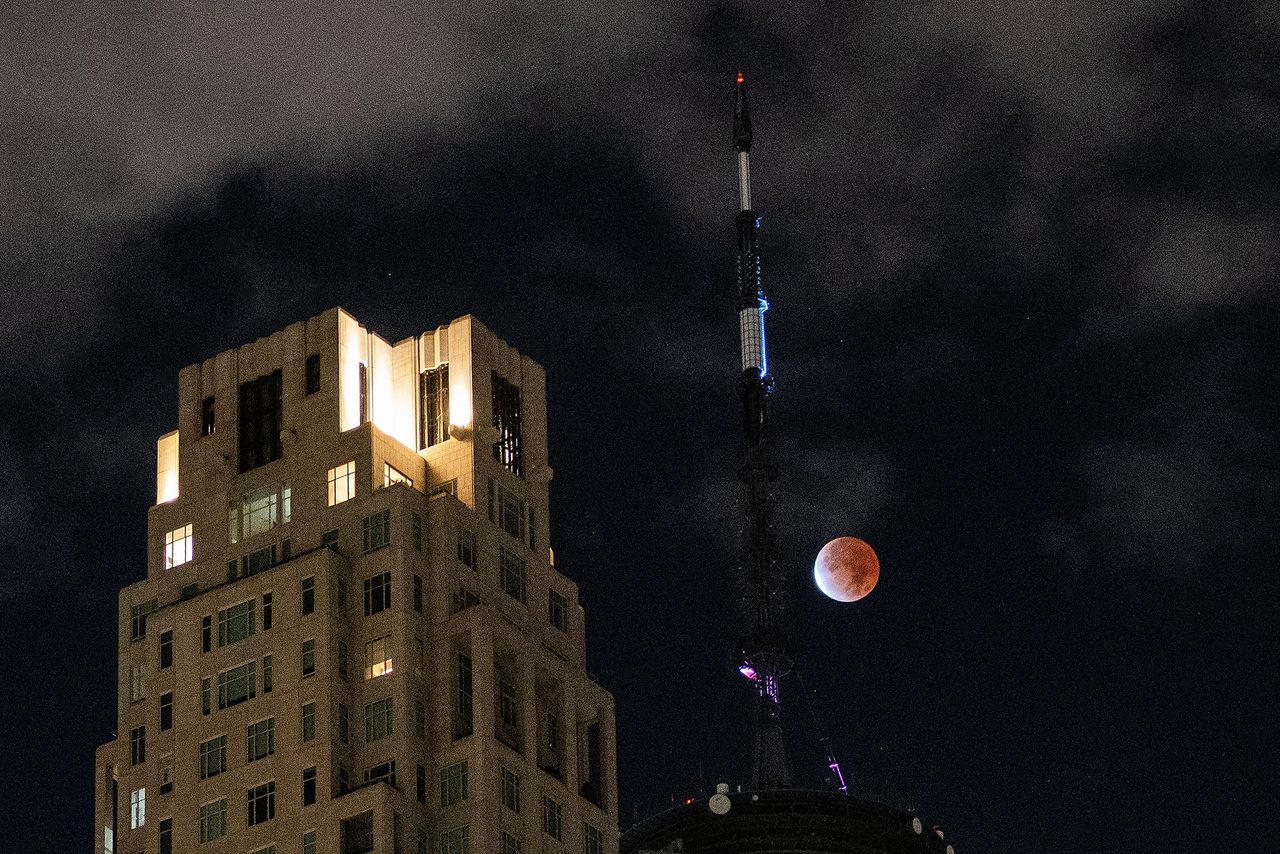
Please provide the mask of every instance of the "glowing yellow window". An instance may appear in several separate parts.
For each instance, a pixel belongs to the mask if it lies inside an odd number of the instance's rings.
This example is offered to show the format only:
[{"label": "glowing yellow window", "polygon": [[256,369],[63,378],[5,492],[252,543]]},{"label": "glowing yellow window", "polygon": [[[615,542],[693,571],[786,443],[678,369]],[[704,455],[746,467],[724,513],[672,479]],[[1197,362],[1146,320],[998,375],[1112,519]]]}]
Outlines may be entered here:
[{"label": "glowing yellow window", "polygon": [[193,559],[193,547],[192,524],[186,525],[166,533],[165,537],[164,568],[171,568],[187,563]]},{"label": "glowing yellow window", "polygon": [[328,490],[328,506],[334,506],[355,497],[355,461],[350,461],[327,471]]}]

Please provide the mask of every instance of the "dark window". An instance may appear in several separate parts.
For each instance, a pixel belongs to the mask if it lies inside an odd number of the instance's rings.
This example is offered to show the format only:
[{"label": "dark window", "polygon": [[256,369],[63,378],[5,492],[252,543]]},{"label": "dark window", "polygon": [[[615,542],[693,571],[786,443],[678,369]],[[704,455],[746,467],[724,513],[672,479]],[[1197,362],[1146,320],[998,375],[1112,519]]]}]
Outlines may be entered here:
[{"label": "dark window", "polygon": [[162,732],[171,729],[173,725],[173,696],[172,692],[161,694],[160,701],[160,729]]},{"label": "dark window", "polygon": [[457,661],[457,678],[454,717],[453,738],[458,739],[472,734],[473,697],[472,690],[472,662],[470,657],[464,654],[459,654]]},{"label": "dark window", "polygon": [[364,770],[364,783],[368,785],[384,780],[390,783],[394,787],[396,784],[396,764],[394,758],[385,762],[379,763]]},{"label": "dark window", "polygon": [[246,731],[247,755],[246,763],[250,763],[274,754],[274,741],[275,729],[274,718],[267,719],[248,725]]},{"label": "dark window", "polygon": [[491,372],[493,425],[498,431],[498,439],[493,445],[493,458],[510,471],[518,476],[523,476],[520,409],[520,387],[511,384],[495,372]]},{"label": "dark window", "polygon": [[315,582],[314,577],[308,577],[301,580],[301,611],[303,615],[308,615],[313,613],[315,608]]},{"label": "dark window", "polygon": [[[317,854],[317,832],[313,830],[305,833],[303,837],[303,849],[302,854]],[[602,849],[600,854],[603,854]]]},{"label": "dark window", "polygon": [[247,825],[252,826],[273,819],[275,814],[275,782],[269,782],[247,790]]},{"label": "dark window", "polygon": [[431,447],[448,439],[449,411],[449,387],[448,364],[443,364],[436,368],[422,373],[421,378],[422,411],[423,417],[422,435],[425,447]]},{"label": "dark window", "polygon": [[218,709],[224,709],[256,696],[256,661],[251,661],[218,674]]},{"label": "dark window", "polygon": [[364,616],[370,616],[391,607],[392,588],[390,572],[385,572],[363,580],[364,602]]},{"label": "dark window", "polygon": [[226,771],[227,767],[226,758],[226,735],[221,735],[201,743],[199,749],[199,776],[202,780]]},{"label": "dark window", "polygon": [[222,647],[245,640],[256,632],[256,604],[254,600],[250,600],[218,611],[218,646]]},{"label": "dark window", "polygon": [[205,615],[202,620],[202,652],[207,653],[211,651],[212,639],[212,619],[211,615]]},{"label": "dark window", "polygon": [[161,819],[159,826],[159,850],[160,854],[173,854],[172,841],[172,819]]},{"label": "dark window", "polygon": [[426,804],[426,770],[420,763],[416,768],[416,794],[418,802],[422,804]]},{"label": "dark window", "polygon": [[359,413],[359,420],[362,425],[369,420],[368,381],[368,370],[366,364],[359,362],[358,369]]},{"label": "dark window", "polygon": [[211,713],[211,689],[212,680],[209,678],[203,678],[201,684],[202,706],[202,715],[208,715]]},{"label": "dark window", "polygon": [[567,631],[567,601],[565,597],[556,591],[550,591],[549,596],[549,622],[555,628],[561,631]]},{"label": "dark window", "polygon": [[130,623],[131,641],[141,640],[146,637],[147,620],[148,616],[157,610],[157,600],[152,600],[131,607],[131,619]]},{"label": "dark window", "polygon": [[308,702],[302,706],[302,741],[307,742],[315,739],[316,713],[316,706],[314,702]]},{"label": "dark window", "polygon": [[339,531],[335,529],[333,530],[327,531],[322,535],[321,546],[336,548],[339,541]]},{"label": "dark window", "polygon": [[310,767],[303,770],[302,775],[302,782],[303,796],[302,800],[303,806],[313,805],[316,801],[316,783],[317,771],[315,767]]},{"label": "dark window", "polygon": [[422,578],[415,574],[413,578],[413,607],[416,612],[422,613],[423,609],[423,589]]},{"label": "dark window", "polygon": [[511,536],[518,540],[525,541],[525,503],[521,497],[498,483],[497,488],[497,504],[496,508],[498,525]]},{"label": "dark window", "polygon": [[271,568],[276,564],[276,545],[272,544],[252,552],[244,557],[244,576],[248,577]]},{"label": "dark window", "polygon": [[338,792],[341,793],[348,791],[350,789],[348,772],[345,767],[339,766],[338,771]]},{"label": "dark window", "polygon": [[271,654],[263,656],[263,693],[270,693],[272,690],[273,663]]},{"label": "dark window", "polygon": [[160,659],[159,668],[164,669],[170,667],[173,661],[173,634],[172,630],[167,630],[161,633],[160,638],[159,657]]},{"label": "dark window", "polygon": [[211,396],[203,398],[201,410],[201,436],[207,436],[213,435],[215,431],[215,398]]},{"label": "dark window", "polygon": [[500,584],[503,591],[513,598],[523,603],[526,599],[526,579],[527,573],[525,561],[503,547],[500,552]]},{"label": "dark window", "polygon": [[384,509],[362,519],[363,552],[369,553],[390,544],[390,509]]},{"label": "dark window", "polygon": [[309,395],[320,391],[321,375],[320,354],[312,354],[307,357],[305,365],[305,393]]},{"label": "dark window", "polygon": [[474,531],[459,527],[458,531],[457,554],[459,561],[474,570],[476,566],[476,535]]},{"label": "dark window", "polygon": [[303,677],[311,675],[315,672],[315,639],[309,639],[302,642],[302,673]]},{"label": "dark window", "polygon": [[343,820],[341,826],[341,854],[361,854],[374,851],[373,811],[369,810]]},{"label": "dark window", "polygon": [[142,726],[132,729],[130,734],[131,760],[131,767],[145,762],[146,739],[145,726]]},{"label": "dark window", "polygon": [[267,592],[262,595],[262,627],[264,631],[272,629],[272,594]]},{"label": "dark window", "polygon": [[282,454],[280,435],[282,424],[282,373],[278,370],[240,386],[240,406],[239,433],[240,471],[245,472],[279,458]]}]

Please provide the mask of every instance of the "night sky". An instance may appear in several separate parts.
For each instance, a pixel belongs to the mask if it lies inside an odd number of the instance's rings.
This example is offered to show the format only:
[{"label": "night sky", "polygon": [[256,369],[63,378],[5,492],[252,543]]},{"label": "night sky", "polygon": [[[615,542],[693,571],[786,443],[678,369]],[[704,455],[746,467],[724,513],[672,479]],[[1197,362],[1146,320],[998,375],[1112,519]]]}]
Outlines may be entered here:
[{"label": "night sky", "polygon": [[[116,591],[144,575],[146,507],[154,500],[154,439],[175,426],[178,369],[339,304],[391,341],[471,313],[548,370],[553,547],[587,607],[590,670],[616,695],[623,825],[721,781],[746,782],[748,688],[734,670],[737,528],[734,471],[740,453],[733,267],[736,179],[731,137],[734,72],[746,70],[754,118],[753,185],[762,231],[780,480],[779,520],[793,645],[813,695],[784,682],[796,777],[823,785],[823,731],[858,792],[917,809],[964,852],[1209,852],[1272,845],[1279,806],[1276,753],[1280,324],[1276,293],[1280,262],[1280,11],[1275,4],[1179,2],[584,2],[407,4],[394,12],[354,3],[6,2],[0,13],[0,598],[0,850],[70,852],[91,845],[93,749],[115,730]],[[845,606],[822,599],[808,576],[816,550],[838,534],[865,538],[881,555],[882,579],[868,600]]]}]

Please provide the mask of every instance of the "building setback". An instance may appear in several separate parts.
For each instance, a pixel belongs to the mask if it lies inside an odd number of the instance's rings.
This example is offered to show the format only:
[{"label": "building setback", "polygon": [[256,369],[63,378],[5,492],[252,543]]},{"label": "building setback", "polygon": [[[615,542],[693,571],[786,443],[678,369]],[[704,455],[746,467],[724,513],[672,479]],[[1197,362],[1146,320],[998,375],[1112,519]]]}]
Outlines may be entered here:
[{"label": "building setback", "polygon": [[584,619],[575,584],[555,569],[548,534],[545,372],[469,316],[392,345],[339,308],[181,371],[178,428],[157,443],[157,503],[148,511],[147,576],[119,593],[118,736],[96,751],[96,853],[217,852],[289,854],[574,852],[616,854],[618,841],[613,697],[586,672]]}]

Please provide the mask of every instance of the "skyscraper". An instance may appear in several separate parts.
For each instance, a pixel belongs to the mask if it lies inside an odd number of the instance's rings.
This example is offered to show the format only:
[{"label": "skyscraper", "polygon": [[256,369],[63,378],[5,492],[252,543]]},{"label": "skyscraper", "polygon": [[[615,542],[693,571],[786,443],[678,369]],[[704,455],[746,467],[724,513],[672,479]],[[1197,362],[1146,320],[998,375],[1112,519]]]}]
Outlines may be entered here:
[{"label": "skyscraper", "polygon": [[119,593],[118,737],[98,748],[96,764],[96,853],[267,852],[271,854],[617,852],[617,805],[613,698],[586,675],[583,613],[574,583],[555,569],[548,533],[548,481],[544,371],[470,317],[391,344],[337,308],[181,371],[177,429],[157,441],[156,504],[148,511],[147,576]]}]

